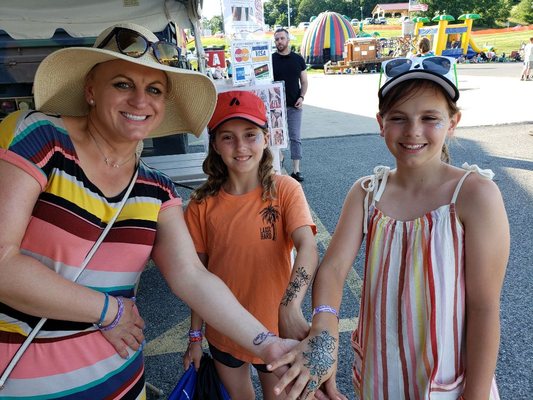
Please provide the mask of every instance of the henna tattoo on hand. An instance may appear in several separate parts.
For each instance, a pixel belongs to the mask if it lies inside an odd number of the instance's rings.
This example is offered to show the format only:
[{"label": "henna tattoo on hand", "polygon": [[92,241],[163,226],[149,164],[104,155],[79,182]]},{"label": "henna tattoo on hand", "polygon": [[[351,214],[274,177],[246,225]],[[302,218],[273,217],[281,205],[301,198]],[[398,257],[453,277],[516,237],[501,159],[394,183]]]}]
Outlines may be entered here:
[{"label": "henna tattoo on hand", "polygon": [[315,392],[319,387],[319,385],[317,381],[315,380],[310,380],[306,387],[307,393],[304,399],[307,399],[310,395],[311,397],[311,393]]},{"label": "henna tattoo on hand", "polygon": [[302,267],[298,267],[296,271],[296,275],[295,276],[294,281],[289,282],[289,285],[281,301],[281,305],[286,306],[295,298],[296,298],[297,294],[300,290],[306,286],[308,286],[311,281],[311,275],[307,273],[307,271]]},{"label": "henna tattoo on hand", "polygon": [[253,339],[253,344],[255,345],[259,345],[263,343],[268,337],[270,337],[277,336],[272,332],[263,332],[259,334]]},{"label": "henna tattoo on hand", "polygon": [[333,356],[336,346],[337,339],[324,330],[319,335],[309,339],[308,345],[311,350],[302,354],[307,361],[305,365],[309,370],[311,377],[307,387],[308,391],[316,390],[320,386],[322,379],[328,372],[335,362],[335,358]]}]

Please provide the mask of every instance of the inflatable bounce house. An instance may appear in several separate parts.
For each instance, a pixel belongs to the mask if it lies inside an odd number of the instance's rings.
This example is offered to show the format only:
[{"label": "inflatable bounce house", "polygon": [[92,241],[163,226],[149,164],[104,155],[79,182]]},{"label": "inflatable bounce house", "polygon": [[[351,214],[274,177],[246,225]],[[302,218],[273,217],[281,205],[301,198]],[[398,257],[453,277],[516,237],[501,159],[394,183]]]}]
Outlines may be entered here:
[{"label": "inflatable bounce house", "polygon": [[335,62],[343,59],[344,44],[347,39],[356,37],[356,33],[349,20],[337,13],[327,11],[321,13],[313,20],[303,36],[300,52],[306,63],[314,67],[322,67],[326,62],[331,61]]},{"label": "inflatable bounce house", "polygon": [[429,19],[425,17],[417,17],[412,20],[415,24],[414,35],[419,37],[424,36],[428,37],[432,43],[432,50],[435,55],[440,55],[454,57],[464,56],[468,58],[483,51],[474,41],[471,36],[473,20],[481,18],[479,14],[463,14],[458,19],[464,23],[449,24],[456,19],[450,15],[439,15],[430,20],[438,24],[429,26],[424,26],[424,23],[430,23]]}]

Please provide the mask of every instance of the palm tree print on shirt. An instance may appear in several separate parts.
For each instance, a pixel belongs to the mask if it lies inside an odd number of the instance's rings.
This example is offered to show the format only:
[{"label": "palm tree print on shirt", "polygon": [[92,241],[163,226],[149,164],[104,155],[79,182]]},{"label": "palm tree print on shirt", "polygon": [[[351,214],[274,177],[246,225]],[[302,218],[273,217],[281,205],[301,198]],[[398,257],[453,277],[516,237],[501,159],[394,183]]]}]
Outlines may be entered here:
[{"label": "palm tree print on shirt", "polygon": [[270,225],[269,227],[265,227],[261,228],[261,240],[268,239],[276,240],[276,230],[275,225],[281,215],[277,209],[277,206],[273,206],[272,203],[267,207],[266,207],[258,213],[261,215],[263,223]]}]

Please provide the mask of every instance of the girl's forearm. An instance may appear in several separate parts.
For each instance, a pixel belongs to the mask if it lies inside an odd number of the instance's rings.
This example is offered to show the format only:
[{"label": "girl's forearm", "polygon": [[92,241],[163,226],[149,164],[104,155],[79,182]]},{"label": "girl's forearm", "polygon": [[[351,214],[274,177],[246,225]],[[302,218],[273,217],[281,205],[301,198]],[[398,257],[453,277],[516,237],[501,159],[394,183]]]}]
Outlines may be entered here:
[{"label": "girl's forearm", "polygon": [[500,329],[499,312],[497,309],[491,310],[467,310],[466,359],[466,374],[465,378],[466,382],[464,397],[469,400],[485,400],[489,398],[490,390],[496,367],[498,351],[500,339]]}]

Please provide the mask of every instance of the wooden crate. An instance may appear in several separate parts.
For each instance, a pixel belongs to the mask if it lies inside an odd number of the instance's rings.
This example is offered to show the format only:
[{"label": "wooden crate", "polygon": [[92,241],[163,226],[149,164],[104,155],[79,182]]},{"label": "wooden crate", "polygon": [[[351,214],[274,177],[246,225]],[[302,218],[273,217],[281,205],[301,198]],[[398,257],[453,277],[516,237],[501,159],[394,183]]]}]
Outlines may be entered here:
[{"label": "wooden crate", "polygon": [[345,60],[346,62],[353,61],[364,61],[376,59],[378,56],[378,48],[379,44],[377,40],[373,38],[354,38],[346,41],[344,50]]}]

